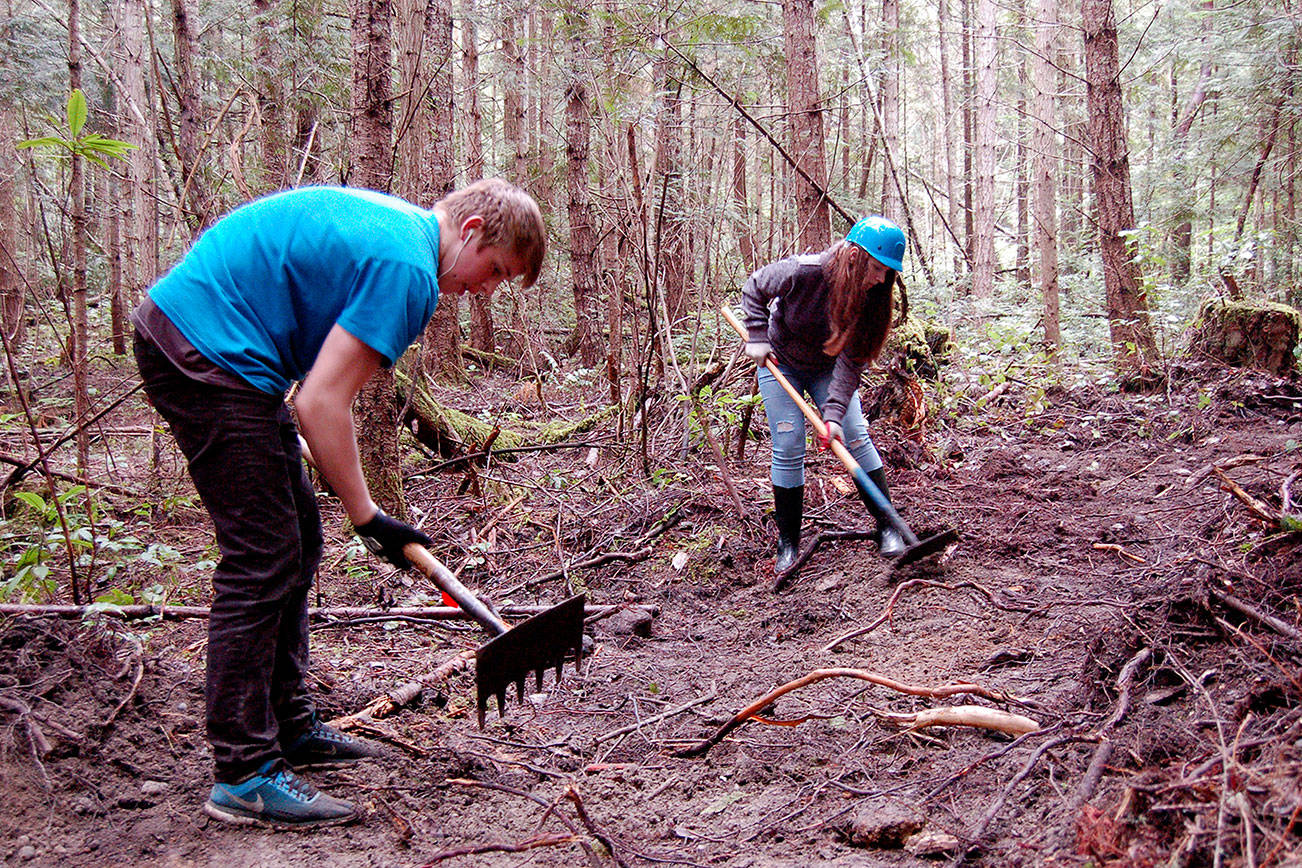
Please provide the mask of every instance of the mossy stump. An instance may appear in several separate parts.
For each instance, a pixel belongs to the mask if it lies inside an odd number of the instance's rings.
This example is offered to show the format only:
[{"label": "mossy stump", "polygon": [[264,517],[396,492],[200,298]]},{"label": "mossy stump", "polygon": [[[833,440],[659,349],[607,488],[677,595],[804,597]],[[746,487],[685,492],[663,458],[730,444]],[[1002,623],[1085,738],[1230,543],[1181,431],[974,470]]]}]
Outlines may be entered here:
[{"label": "mossy stump", "polygon": [[1250,302],[1239,300],[1211,299],[1203,302],[1193,328],[1190,343],[1191,352],[1200,353],[1235,367],[1250,367],[1285,376],[1296,369],[1299,336],[1302,331],[1302,313],[1290,306],[1271,302]]}]

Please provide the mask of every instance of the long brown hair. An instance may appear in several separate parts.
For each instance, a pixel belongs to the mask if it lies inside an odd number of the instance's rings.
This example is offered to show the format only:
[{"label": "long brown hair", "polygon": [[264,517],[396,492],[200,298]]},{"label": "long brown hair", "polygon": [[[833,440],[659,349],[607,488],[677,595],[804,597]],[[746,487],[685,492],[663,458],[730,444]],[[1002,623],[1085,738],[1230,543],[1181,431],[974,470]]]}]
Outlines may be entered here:
[{"label": "long brown hair", "polygon": [[878,283],[870,283],[867,274],[871,255],[857,246],[842,239],[827,250],[823,266],[824,277],[830,288],[828,303],[831,333],[823,348],[826,354],[834,357],[846,352],[853,361],[866,363],[876,358],[884,345],[890,327],[896,271],[888,269],[886,278]]}]

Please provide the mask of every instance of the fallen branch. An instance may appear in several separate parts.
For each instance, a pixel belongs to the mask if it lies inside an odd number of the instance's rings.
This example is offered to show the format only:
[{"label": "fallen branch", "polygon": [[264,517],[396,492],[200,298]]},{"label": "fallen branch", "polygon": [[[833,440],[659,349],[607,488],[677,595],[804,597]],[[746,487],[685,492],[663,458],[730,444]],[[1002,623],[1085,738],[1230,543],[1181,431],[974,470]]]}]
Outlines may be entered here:
[{"label": "fallen branch", "polygon": [[731,732],[760,713],[765,708],[782,696],[797,689],[827,678],[844,677],[862,680],[910,695],[934,698],[945,698],[956,695],[974,695],[1000,702],[1008,701],[1012,698],[1002,692],[990,690],[971,683],[957,683],[934,688],[907,684],[866,670],[847,668],[830,668],[815,670],[802,677],[778,687],[739,711],[709,737],[695,745],[674,752],[673,756],[689,758],[702,756]]},{"label": "fallen branch", "polygon": [[[110,491],[127,496],[138,497],[142,496],[138,491],[122,486],[107,482],[93,480],[72,474],[51,469],[49,474],[59,479],[88,487]],[[34,462],[32,459],[26,459],[6,453],[0,452],[0,463],[14,466],[18,468],[17,472],[27,473]]]},{"label": "fallen branch", "polygon": [[1302,641],[1302,633],[1277,617],[1264,613],[1242,600],[1233,595],[1209,588],[1208,596],[1229,608],[1279,633],[1296,641]]},{"label": "fallen branch", "polygon": [[984,595],[991,603],[996,605],[992,592],[977,583],[963,582],[954,585],[923,579],[913,579],[902,583],[896,588],[881,615],[868,625],[845,634],[833,640],[822,648],[822,652],[830,652],[840,644],[871,632],[891,618],[895,604],[906,589],[919,585],[950,590],[957,590],[965,587],[973,589]]},{"label": "fallen branch", "polygon": [[1152,656],[1152,647],[1145,647],[1136,653],[1123,667],[1117,679],[1119,694],[1117,702],[1112,712],[1098,730],[1099,743],[1091,759],[1090,765],[1076,789],[1066,803],[1063,814],[1068,818],[1069,825],[1059,830],[1057,848],[1061,850],[1068,847],[1075,831],[1077,817],[1084,804],[1091,798],[1101,779],[1114,747],[1109,735],[1124,717],[1128,713],[1135,674]]},{"label": "fallen branch", "polygon": [[579,840],[576,835],[555,833],[535,836],[516,843],[491,843],[444,849],[436,853],[422,867],[427,868],[445,860],[464,856],[491,853],[520,853],[542,847],[575,843]]},{"label": "fallen branch", "polygon": [[675,708],[598,736],[594,740],[594,744],[600,744],[604,742],[635,731],[645,726],[668,718],[684,712],[694,707],[714,700],[718,695],[717,684],[712,686],[711,692]]},{"label": "fallen branch", "polygon": [[1228,476],[1220,467],[1216,467],[1212,470],[1221,482],[1223,488],[1228,491],[1243,503],[1254,517],[1263,522],[1278,528],[1283,528],[1282,514],[1277,510],[1253,496],[1232,480]]},{"label": "fallen branch", "polygon": [[368,721],[384,718],[415,702],[426,688],[434,687],[447,681],[455,674],[466,670],[476,653],[472,648],[460,652],[437,667],[427,675],[399,686],[385,695],[377,698],[360,711],[331,723],[337,727],[345,728],[353,721]]},{"label": "fallen branch", "polygon": [[1148,562],[1142,557],[1134,554],[1126,550],[1122,545],[1116,544],[1095,542],[1091,547],[1095,550],[1114,552],[1121,557],[1136,563],[1144,564]]},{"label": "fallen branch", "polygon": [[808,547],[801,553],[789,568],[776,576],[772,591],[777,592],[784,590],[790,582],[808,561],[819,547],[826,542],[846,540],[867,540],[876,538],[875,532],[865,531],[823,531],[815,536]]},{"label": "fallen branch", "polygon": [[601,863],[591,845],[579,835],[577,828],[566,818],[555,811],[555,805],[549,803],[540,797],[529,792],[493,782],[459,778],[450,778],[447,783],[460,787],[489,789],[528,799],[546,808],[543,820],[548,816],[554,815],[569,831],[575,842],[582,847],[592,868],[601,868]]},{"label": "fallen branch", "polygon": [[[78,618],[99,615],[127,620],[154,618],[169,620],[210,617],[210,609],[206,607],[162,606],[139,604],[116,606],[103,604],[83,605],[49,604],[0,604],[0,615],[15,615]],[[474,620],[458,607],[430,606],[393,608],[389,609],[349,607],[314,607],[309,609],[309,617],[313,619],[372,619],[399,618],[425,620]],[[585,605],[585,617],[602,617],[630,607],[645,608],[658,615],[658,606],[643,604],[619,604],[615,605]],[[526,618],[548,610],[553,607],[541,605],[508,605],[500,608],[499,612],[503,618]]]}]

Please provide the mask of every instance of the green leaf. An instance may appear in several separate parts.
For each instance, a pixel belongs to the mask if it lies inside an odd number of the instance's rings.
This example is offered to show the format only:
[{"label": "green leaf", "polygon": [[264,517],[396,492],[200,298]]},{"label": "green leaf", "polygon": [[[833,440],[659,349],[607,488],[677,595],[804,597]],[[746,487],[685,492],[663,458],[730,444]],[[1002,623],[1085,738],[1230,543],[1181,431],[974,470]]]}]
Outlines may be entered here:
[{"label": "green leaf", "polygon": [[46,501],[39,495],[33,492],[20,492],[13,493],[15,498],[26,504],[44,516],[48,509]]},{"label": "green leaf", "polygon": [[97,604],[108,604],[116,606],[123,606],[132,605],[135,601],[131,595],[121,589],[113,588],[102,594],[96,596],[94,602]]},{"label": "green leaf", "polygon": [[17,148],[39,148],[55,146],[59,146],[69,150],[73,150],[73,144],[57,136],[46,136],[35,139],[28,140],[18,143]]},{"label": "green leaf", "polygon": [[86,97],[82,90],[78,88],[73,90],[68,100],[66,113],[69,129],[73,139],[78,136],[88,117],[88,111]]}]

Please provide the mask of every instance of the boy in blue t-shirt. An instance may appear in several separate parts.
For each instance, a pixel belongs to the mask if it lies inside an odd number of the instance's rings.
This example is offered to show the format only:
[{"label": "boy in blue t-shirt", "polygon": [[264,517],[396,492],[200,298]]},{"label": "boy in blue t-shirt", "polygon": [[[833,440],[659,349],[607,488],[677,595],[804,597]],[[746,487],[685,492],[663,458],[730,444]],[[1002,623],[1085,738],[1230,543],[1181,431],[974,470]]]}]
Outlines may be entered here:
[{"label": "boy in blue t-shirt", "polygon": [[546,246],[542,216],[530,195],[503,180],[485,179],[453,193],[426,210],[391,196],[359,189],[311,187],[277,193],[239,207],[210,228],[134,312],[136,356],[146,391],[187,457],[189,472],[214,524],[222,559],[214,573],[205,690],[208,735],[213,751],[215,781],[204,811],[222,821],[278,827],[302,827],[344,822],[357,815],[352,804],[317,791],[294,770],[373,757],[376,749],[319,722],[304,680],[308,664],[307,599],[323,546],[320,518],[300,454],[299,435],[283,398],[291,381],[302,380],[294,402],[303,438],[367,548],[399,567],[409,566],[401,550],[406,543],[431,544],[426,534],[385,514],[372,499],[360,466],[351,408],[360,389],[381,366],[392,366],[431,319],[440,293],[489,295],[501,284],[522,276],[525,288],[537,281]]}]

